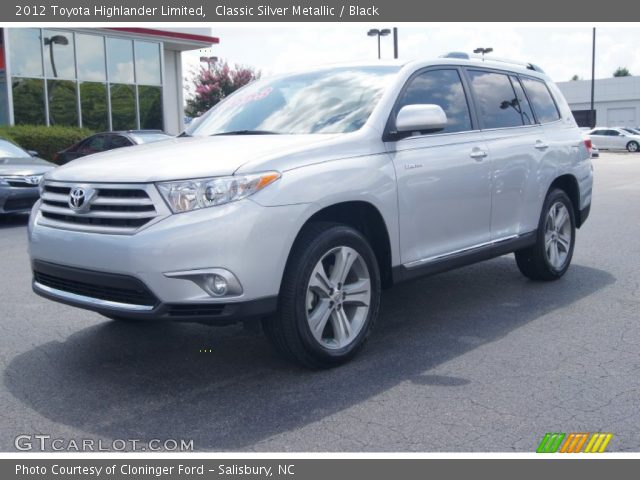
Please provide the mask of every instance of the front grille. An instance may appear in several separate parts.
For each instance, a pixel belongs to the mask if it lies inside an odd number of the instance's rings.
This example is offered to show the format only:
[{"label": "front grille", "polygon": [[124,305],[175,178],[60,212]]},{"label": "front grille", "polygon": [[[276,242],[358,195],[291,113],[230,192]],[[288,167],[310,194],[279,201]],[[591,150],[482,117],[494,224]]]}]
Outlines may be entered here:
[{"label": "front grille", "polygon": [[37,200],[37,197],[31,197],[27,198],[10,198],[6,200],[3,207],[5,212],[18,211],[30,210],[33,206]]},{"label": "front grille", "polygon": [[126,304],[146,306],[153,306],[157,305],[157,299],[146,287],[143,283],[136,279],[128,276],[102,273],[40,263],[34,265],[33,275],[36,282],[42,285],[65,292],[92,298]]},{"label": "front grille", "polygon": [[16,178],[5,178],[5,180],[8,184],[8,185],[12,187],[23,188],[37,188],[38,184],[29,183],[26,179],[18,177],[14,177]]},{"label": "front grille", "polygon": [[108,184],[78,184],[88,191],[95,190],[94,194],[88,201],[88,206],[80,212],[73,210],[69,204],[71,189],[77,185],[72,184],[45,182],[40,209],[41,217],[40,224],[56,228],[116,234],[131,234],[148,224],[165,212],[165,206],[152,185]]}]

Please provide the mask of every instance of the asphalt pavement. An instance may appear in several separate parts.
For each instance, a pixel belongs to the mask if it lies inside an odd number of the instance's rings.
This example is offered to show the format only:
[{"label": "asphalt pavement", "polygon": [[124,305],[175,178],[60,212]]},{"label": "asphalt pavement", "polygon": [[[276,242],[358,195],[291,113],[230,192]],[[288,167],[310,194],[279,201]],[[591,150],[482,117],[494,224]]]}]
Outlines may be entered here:
[{"label": "asphalt pavement", "polygon": [[41,434],[68,440],[94,439],[108,445],[115,439],[190,439],[197,451],[534,451],[546,432],[611,432],[614,436],[607,450],[640,452],[640,154],[602,153],[595,164],[595,186],[591,217],[578,233],[573,263],[565,278],[553,283],[534,283],[520,275],[512,255],[399,286],[384,293],[381,317],[365,350],[351,363],[329,371],[309,372],[282,361],[259,332],[250,332],[239,326],[215,328],[194,324],[119,324],[96,314],[44,300],[31,292],[25,218],[0,218],[0,451],[15,452],[15,436]]}]

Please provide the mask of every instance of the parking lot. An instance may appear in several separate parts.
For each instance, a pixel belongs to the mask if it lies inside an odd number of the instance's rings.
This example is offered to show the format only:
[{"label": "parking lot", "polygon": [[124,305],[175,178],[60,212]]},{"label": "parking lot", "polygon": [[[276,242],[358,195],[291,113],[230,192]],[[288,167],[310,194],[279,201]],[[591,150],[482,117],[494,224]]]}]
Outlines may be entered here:
[{"label": "parking lot", "polygon": [[595,162],[595,180],[592,216],[579,232],[572,266],[565,277],[556,283],[533,283],[520,275],[512,255],[410,283],[384,293],[381,319],[366,349],[350,364],[330,371],[310,372],[292,366],[278,358],[262,335],[236,327],[213,328],[194,324],[118,324],[91,313],[44,300],[31,293],[25,218],[0,219],[0,451],[14,451],[14,438],[21,434],[44,434],[67,439],[193,439],[195,450],[304,451],[534,451],[545,432],[613,432],[608,451],[638,451],[640,447],[640,327],[640,154],[604,153]]}]

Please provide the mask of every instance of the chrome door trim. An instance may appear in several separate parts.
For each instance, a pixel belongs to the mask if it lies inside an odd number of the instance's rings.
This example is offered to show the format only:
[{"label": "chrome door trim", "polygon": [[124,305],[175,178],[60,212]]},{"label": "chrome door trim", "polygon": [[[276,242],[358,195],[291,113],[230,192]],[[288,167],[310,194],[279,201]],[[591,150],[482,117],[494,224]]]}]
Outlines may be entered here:
[{"label": "chrome door trim", "polygon": [[464,253],[470,252],[474,250],[499,244],[503,242],[514,240],[520,238],[522,235],[511,235],[502,238],[485,242],[451,252],[446,253],[417,260],[403,264],[404,267],[408,269],[416,268],[432,262],[444,259],[448,257],[455,256]]}]

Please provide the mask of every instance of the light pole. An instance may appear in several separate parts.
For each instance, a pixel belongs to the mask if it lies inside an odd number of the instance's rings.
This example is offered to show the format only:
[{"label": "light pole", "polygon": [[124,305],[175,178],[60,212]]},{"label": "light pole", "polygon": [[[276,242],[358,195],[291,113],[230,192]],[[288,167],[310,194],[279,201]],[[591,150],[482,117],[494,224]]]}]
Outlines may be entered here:
[{"label": "light pole", "polygon": [[200,58],[200,62],[203,63],[207,63],[208,67],[208,70],[211,74],[212,66],[212,65],[216,63],[218,61],[218,57],[214,56],[201,56]]},{"label": "light pole", "polygon": [[381,57],[381,44],[380,37],[389,35],[392,31],[389,29],[370,29],[367,33],[367,35],[373,37],[373,36],[377,36],[378,49],[378,59],[382,58]]},{"label": "light pole", "polygon": [[55,64],[53,48],[54,43],[55,44],[67,46],[69,42],[66,36],[62,35],[55,35],[55,36],[44,38],[44,44],[49,46],[50,59],[52,68],[52,72],[55,79],[57,76],[57,72]]},{"label": "light pole", "polygon": [[590,111],[589,114],[589,124],[591,128],[595,128],[596,124],[596,116],[594,110],[594,102],[595,80],[595,62],[596,40],[596,29],[594,26],[592,37],[592,60],[591,83]]},{"label": "light pole", "polygon": [[482,54],[482,58],[484,62],[484,55],[492,52],[493,50],[493,48],[489,47],[485,48],[481,47],[477,48],[473,51],[473,52],[477,54]]}]

